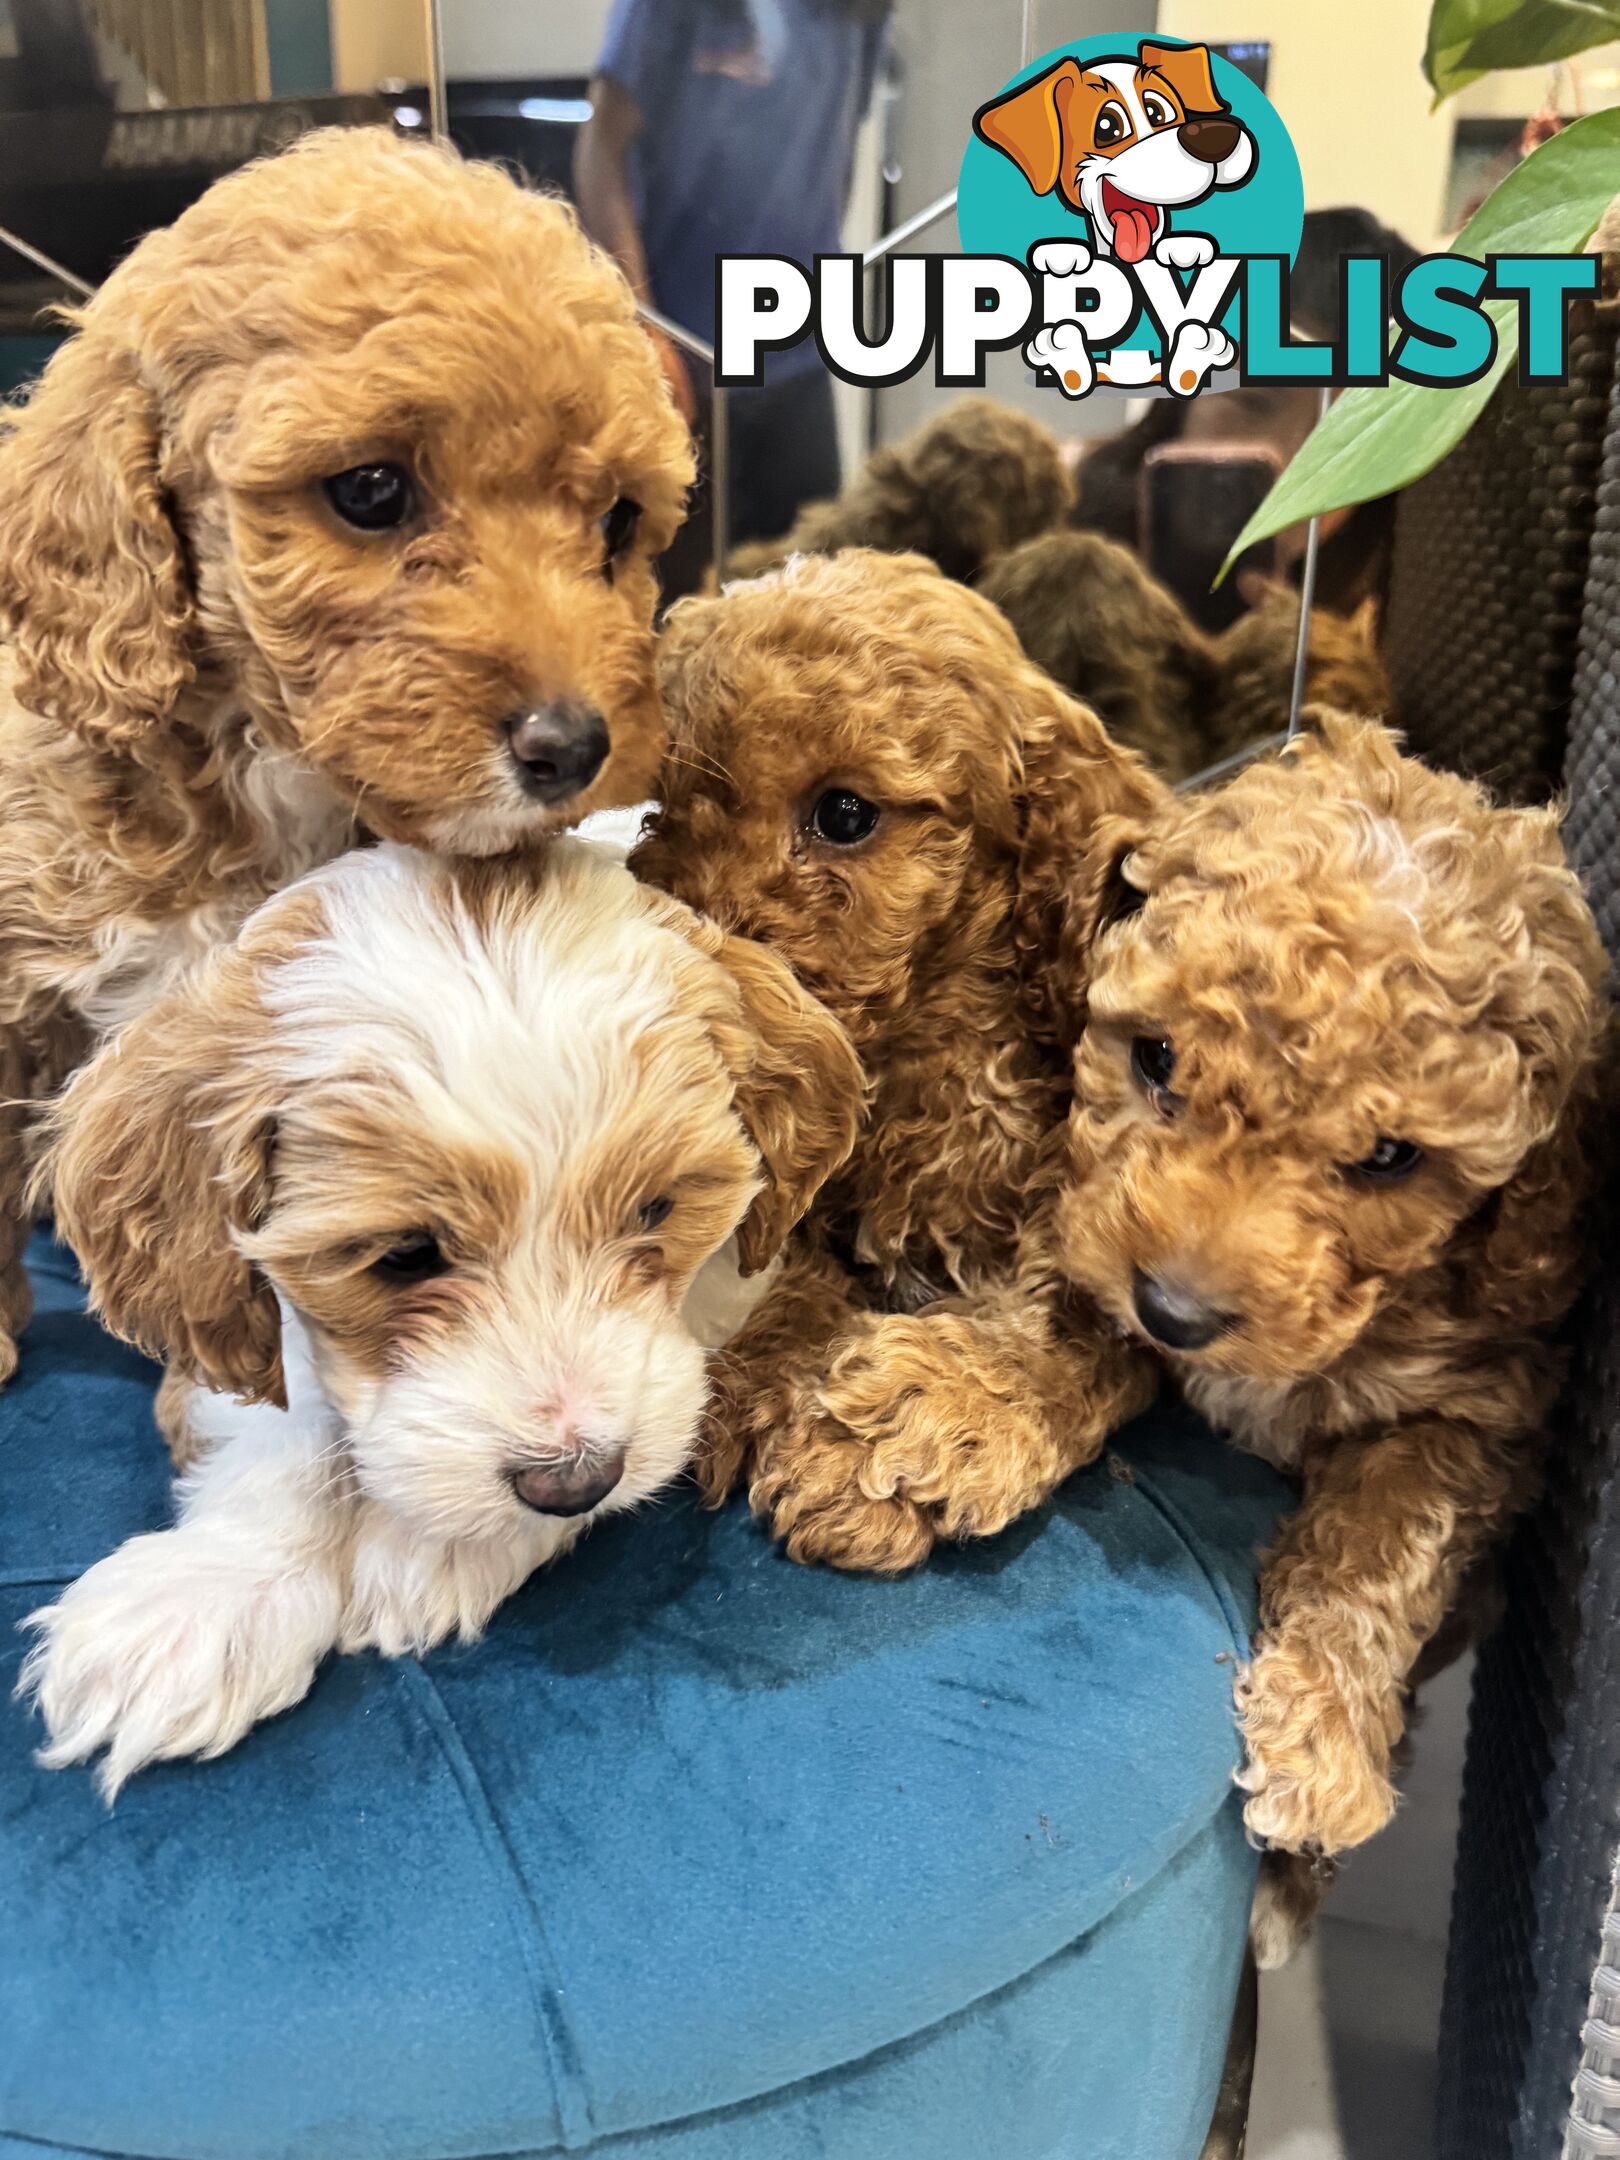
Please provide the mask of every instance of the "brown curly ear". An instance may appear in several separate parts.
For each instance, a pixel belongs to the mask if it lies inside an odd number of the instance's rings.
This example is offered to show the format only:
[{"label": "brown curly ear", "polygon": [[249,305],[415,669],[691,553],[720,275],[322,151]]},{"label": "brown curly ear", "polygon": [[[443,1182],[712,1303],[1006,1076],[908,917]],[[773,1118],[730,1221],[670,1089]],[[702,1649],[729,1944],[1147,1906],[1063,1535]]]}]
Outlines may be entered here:
[{"label": "brown curly ear", "polygon": [[159,477],[160,431],[155,400],[140,378],[135,357],[91,326],[55,353],[28,402],[5,413],[0,442],[0,627],[12,648],[14,695],[27,709],[119,746],[132,747],[164,721],[195,672],[185,646],[193,615],[183,553]]},{"label": "brown curly ear", "polygon": [[50,1111],[40,1185],[53,1199],[57,1224],[85,1267],[92,1303],[110,1329],[189,1376],[242,1398],[285,1405],[276,1294],[238,1250],[237,1237],[256,1226],[268,1203],[274,1103],[256,1048],[266,1034],[251,962],[235,947],[213,955],[186,984],[129,1025],[76,1074]]},{"label": "brown curly ear", "polygon": [[1071,1048],[1085,1025],[1092,946],[1116,891],[1119,864],[1172,793],[1137,755],[1113,742],[1093,711],[1049,687],[1026,712],[1023,747],[1025,812],[1014,908],[1014,930],[1031,1024],[1045,1038]]},{"label": "brown curly ear", "polygon": [[799,982],[779,956],[751,940],[723,934],[704,924],[718,942],[709,947],[732,977],[740,994],[743,1025],[729,1040],[722,1029],[721,1049],[734,1075],[737,1109],[762,1158],[766,1181],[739,1229],[739,1259],[744,1274],[757,1273],[778,1251],[828,1178],[844,1164],[855,1144],[865,1100],[865,1080],[855,1052],[840,1024]]}]

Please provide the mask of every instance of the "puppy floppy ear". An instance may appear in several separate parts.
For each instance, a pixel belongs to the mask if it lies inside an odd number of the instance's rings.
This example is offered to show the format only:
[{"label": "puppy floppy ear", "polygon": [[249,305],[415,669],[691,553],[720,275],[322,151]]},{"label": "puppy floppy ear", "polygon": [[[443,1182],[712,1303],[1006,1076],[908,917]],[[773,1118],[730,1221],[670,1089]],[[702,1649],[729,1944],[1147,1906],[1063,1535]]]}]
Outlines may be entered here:
[{"label": "puppy floppy ear", "polygon": [[1209,51],[1205,45],[1171,46],[1144,40],[1138,48],[1139,68],[1158,72],[1168,81],[1188,118],[1229,112],[1229,103],[1220,96],[1214,82]]},{"label": "puppy floppy ear", "polygon": [[6,413],[0,440],[0,626],[12,646],[14,694],[25,708],[120,747],[132,747],[163,723],[194,671],[185,645],[193,613],[182,547],[159,476],[159,423],[155,398],[140,378],[135,355],[116,347],[106,333],[89,326],[57,352],[27,403]]},{"label": "puppy floppy ear", "polygon": [[740,1265],[745,1274],[757,1273],[782,1246],[825,1182],[843,1165],[854,1147],[865,1102],[865,1080],[853,1047],[840,1024],[799,982],[779,956],[752,940],[722,933],[704,921],[702,941],[731,976],[740,997],[740,1026],[719,1029],[721,1052],[734,1075],[736,1109],[761,1156],[766,1180],[738,1231]]},{"label": "puppy floppy ear", "polygon": [[978,137],[1016,163],[1036,195],[1046,195],[1056,187],[1061,173],[1064,130],[1069,100],[1081,80],[1081,71],[1075,59],[1065,57],[1036,79],[984,104],[974,115],[973,128]]},{"label": "puppy floppy ear", "polygon": [[237,1235],[254,1227],[269,1201],[273,1100],[256,1050],[267,1034],[251,963],[235,948],[212,956],[186,984],[141,1015],[76,1074],[52,1108],[38,1187],[53,1200],[57,1224],[86,1269],[92,1303],[110,1329],[192,1378],[245,1399],[286,1405],[275,1292],[238,1251]]},{"label": "puppy floppy ear", "polygon": [[1139,757],[1113,742],[1091,709],[1048,687],[1026,712],[1024,739],[1024,817],[1012,921],[1031,1024],[1044,1038],[1071,1048],[1085,1024],[1092,946],[1108,920],[1117,919],[1121,863],[1172,794]]}]

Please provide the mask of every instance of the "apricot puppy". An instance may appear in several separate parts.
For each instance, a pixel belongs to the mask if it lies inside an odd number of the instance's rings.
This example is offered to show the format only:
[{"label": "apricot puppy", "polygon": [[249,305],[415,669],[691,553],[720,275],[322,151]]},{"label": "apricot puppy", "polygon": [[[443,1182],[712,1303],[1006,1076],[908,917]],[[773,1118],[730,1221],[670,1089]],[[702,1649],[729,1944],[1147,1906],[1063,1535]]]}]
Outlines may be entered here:
[{"label": "apricot puppy", "polygon": [[368,833],[469,857],[532,847],[593,808],[642,799],[662,743],[652,672],[653,556],[675,532],[691,475],[690,447],[617,269],[588,245],[564,205],[520,189],[501,171],[371,129],[325,131],[217,183],[170,228],[145,238],[85,307],[30,398],[0,415],[0,1247],[0,1382],[11,1372],[26,1311],[23,1105],[56,1085],[100,1035],[133,1017],[271,893]]},{"label": "apricot puppy", "polygon": [[[846,1027],[869,1074],[871,1106],[852,1158],[817,1201],[770,1304],[720,1360],[703,1476],[717,1499],[741,1477],[795,1556],[888,1570],[914,1564],[939,1536],[989,1533],[1096,1451],[1104,1431],[1152,1392],[1152,1360],[1069,1315],[1060,1337],[1053,1316],[1078,1300],[1055,1284],[1041,1297],[1014,1282],[1038,1156],[1067,1110],[1072,986],[1083,979],[1084,922],[1120,835],[1140,830],[1162,795],[1146,768],[1025,657],[998,611],[918,558],[853,551],[799,559],[779,573],[673,609],[660,650],[660,684],[673,726],[661,802],[632,866],[721,923],[771,944]],[[1050,1415],[1031,1397],[1029,1372],[1045,1378]],[[948,1415],[902,1415],[913,1403],[948,1404]],[[1046,1284],[1047,1254],[1037,1246],[1029,1263]]]},{"label": "apricot puppy", "polygon": [[1286,757],[1254,766],[1216,793],[1168,802],[1144,841],[1124,856],[1115,921],[1095,939],[1054,1233],[1056,1267],[1134,1336],[1158,1347],[1192,1404],[1242,1446],[1302,1475],[1304,1497],[1262,1570],[1262,1635],[1240,1692],[1249,1829],[1277,1847],[1331,1854],[1369,1838],[1392,1813],[1390,1765],[1415,1661],[1456,1600],[1463,1577],[1537,1491],[1544,1422],[1562,1371],[1552,1336],[1580,1285],[1587,1140],[1600,1040],[1603,951],[1550,811],[1497,809],[1474,784],[1424,768],[1378,726],[1322,713]]}]

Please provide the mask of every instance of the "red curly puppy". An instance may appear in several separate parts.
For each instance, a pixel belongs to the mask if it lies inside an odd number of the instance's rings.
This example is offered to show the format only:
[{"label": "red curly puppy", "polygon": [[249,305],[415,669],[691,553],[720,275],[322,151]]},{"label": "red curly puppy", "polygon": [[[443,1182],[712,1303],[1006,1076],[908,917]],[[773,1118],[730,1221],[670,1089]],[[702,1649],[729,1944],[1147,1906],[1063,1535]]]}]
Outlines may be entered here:
[{"label": "red curly puppy", "polygon": [[1261,1643],[1241,1693],[1250,1830],[1282,1847],[1333,1852],[1371,1836],[1393,1809],[1390,1752],[1403,1727],[1406,1681],[1472,1566],[1536,1490],[1541,1427],[1561,1374],[1551,1335],[1578,1290],[1586,1134],[1600,1040],[1603,951],[1550,812],[1497,809],[1472,783],[1422,767],[1377,726],[1325,715],[1284,761],[1256,765],[1217,794],[1175,803],[1124,863],[1129,912],[1096,942],[1056,1234],[1057,1265],[1122,1325],[1162,1349],[1190,1401],[1241,1445],[1303,1475],[1304,1499],[1263,1569]]},{"label": "red curly puppy", "polygon": [[[888,1570],[914,1564],[938,1536],[990,1532],[1096,1450],[1105,1431],[1152,1393],[1152,1360],[1077,1320],[1063,1343],[1050,1324],[1061,1294],[1030,1300],[1009,1287],[1039,1153],[1063,1119],[1070,1084],[1061,1040],[1076,1024],[1043,968],[1085,888],[1094,830],[1108,817],[1144,823],[1162,793],[1143,765],[1026,658],[999,612],[918,558],[847,550],[674,609],[660,650],[660,682],[673,727],[662,802],[632,866],[720,922],[769,942],[845,1025],[870,1075],[871,1108],[853,1158],[822,1195],[772,1300],[721,1360],[705,1481],[716,1498],[740,1475],[795,1556]],[[889,1445],[885,1409],[916,1366],[944,1356],[963,1368],[948,1417]],[[1065,1416],[1047,1420],[1027,1401],[1029,1367],[1039,1367]],[[936,1302],[966,1294],[996,1303],[994,1326]],[[1062,945],[1062,989],[1078,978],[1073,940]]]},{"label": "red curly puppy", "polygon": [[171,228],[145,239],[76,318],[76,332],[0,430],[0,1082],[0,1381],[10,1374],[26,1312],[23,1103],[56,1085],[96,1035],[136,1014],[267,895],[369,832],[467,856],[525,848],[591,809],[644,795],[663,739],[652,672],[653,557],[675,532],[691,475],[690,448],[619,272],[585,243],[567,209],[449,153],[360,129],[324,132],[218,183]]}]

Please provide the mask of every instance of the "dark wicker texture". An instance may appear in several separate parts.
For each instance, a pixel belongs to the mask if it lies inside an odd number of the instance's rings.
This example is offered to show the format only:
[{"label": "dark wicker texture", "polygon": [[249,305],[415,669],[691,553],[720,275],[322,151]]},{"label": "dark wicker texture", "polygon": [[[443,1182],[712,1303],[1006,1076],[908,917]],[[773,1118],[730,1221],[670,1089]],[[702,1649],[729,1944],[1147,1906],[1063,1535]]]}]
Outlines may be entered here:
[{"label": "dark wicker texture", "polygon": [[1393,711],[1414,749],[1429,759],[1486,781],[1504,800],[1544,801],[1561,785],[1582,596],[1615,339],[1612,305],[1585,308],[1573,320],[1570,383],[1525,390],[1510,380],[1499,388],[1458,450],[1400,497],[1383,644],[1394,692]]},{"label": "dark wicker texture", "polygon": [[[1481,1652],[1471,1718],[1441,2042],[1438,2154],[1441,2160],[1556,2160],[1565,2150],[1571,2095],[1620,1834],[1620,1276],[1613,1252],[1575,1327],[1573,1379],[1555,1421],[1547,1492],[1506,1556],[1506,1619]],[[1525,442],[1513,448],[1509,416],[1494,411],[1491,438],[1508,468],[1525,475],[1527,442],[1553,476],[1527,488],[1536,530],[1522,561],[1505,551],[1488,574],[1509,581],[1482,611],[1495,641],[1518,618],[1545,694],[1518,749],[1504,735],[1503,689],[1512,674],[1489,648],[1499,678],[1464,696],[1468,722],[1449,739],[1463,763],[1511,772],[1518,793],[1543,791],[1558,714],[1551,691],[1566,669],[1557,643],[1570,641],[1567,846],[1586,883],[1612,958],[1620,946],[1620,390],[1610,349],[1605,401],[1589,420],[1596,331],[1588,338],[1570,411],[1591,434],[1601,473],[1594,506],[1570,494],[1589,457],[1562,423],[1548,434],[1538,415],[1525,412]],[[1580,536],[1589,556],[1577,636],[1567,594],[1570,551]],[[1560,501],[1571,523],[1568,548],[1542,523]],[[1517,584],[1531,561],[1553,587]],[[1574,2141],[1571,2154],[1620,2149]],[[1614,1219],[1612,1198],[1597,1219]]]}]

